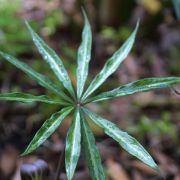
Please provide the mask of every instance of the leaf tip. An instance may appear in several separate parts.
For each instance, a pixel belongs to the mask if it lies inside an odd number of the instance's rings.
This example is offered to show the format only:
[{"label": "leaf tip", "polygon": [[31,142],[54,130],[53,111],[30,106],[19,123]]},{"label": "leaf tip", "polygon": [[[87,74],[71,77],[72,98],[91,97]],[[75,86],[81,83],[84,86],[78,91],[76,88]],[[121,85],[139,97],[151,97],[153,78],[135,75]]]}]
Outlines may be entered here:
[{"label": "leaf tip", "polygon": [[139,18],[138,17],[136,25],[137,24],[139,26],[141,19]]},{"label": "leaf tip", "polygon": [[19,155],[22,157],[28,155],[30,152],[29,153],[27,149],[22,153]]},{"label": "leaf tip", "polygon": [[30,25],[28,21],[26,20],[24,20],[26,26],[28,30],[32,35],[33,31],[33,30]]},{"label": "leaf tip", "polygon": [[136,35],[140,25],[140,19],[139,17],[136,23],[136,26],[134,32],[135,36]]},{"label": "leaf tip", "polygon": [[81,8],[82,13],[85,13],[85,9],[82,5]]},{"label": "leaf tip", "polygon": [[88,19],[87,16],[87,14],[83,6],[81,6],[81,10],[84,17],[84,19]]},{"label": "leaf tip", "polygon": [[24,151],[24,152],[20,154],[20,156],[24,156],[28,155],[34,151],[35,149],[31,147],[30,148],[30,144]]},{"label": "leaf tip", "polygon": [[161,176],[164,178],[165,178],[165,176],[163,172],[157,164],[153,169]]},{"label": "leaf tip", "polygon": [[27,28],[29,29],[30,26],[28,21],[25,19],[24,18],[24,22]]}]

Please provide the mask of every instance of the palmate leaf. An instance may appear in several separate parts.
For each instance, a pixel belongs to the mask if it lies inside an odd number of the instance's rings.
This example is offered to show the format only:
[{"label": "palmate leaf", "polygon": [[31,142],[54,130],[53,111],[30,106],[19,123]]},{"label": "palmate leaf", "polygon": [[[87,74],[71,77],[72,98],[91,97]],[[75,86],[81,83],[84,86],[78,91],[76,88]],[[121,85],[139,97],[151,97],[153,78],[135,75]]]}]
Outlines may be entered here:
[{"label": "palmate leaf", "polygon": [[104,180],[106,179],[104,173],[103,167],[102,166],[100,154],[96,145],[94,136],[85,118],[83,113],[81,111],[81,125],[82,137],[82,141],[83,151],[84,149],[86,159],[88,164],[88,169],[89,167],[90,174],[93,180]]},{"label": "palmate leaf", "polygon": [[42,95],[36,96],[31,94],[23,93],[16,92],[12,93],[6,93],[0,94],[0,100],[13,101],[18,101],[26,103],[39,102],[47,103],[51,104],[55,104],[68,105],[67,103],[61,100],[52,99],[46,95]]},{"label": "palmate leaf", "polygon": [[78,160],[80,155],[81,143],[81,130],[80,119],[80,115],[79,108],[77,108],[74,114],[73,122],[72,123],[69,130],[68,131],[66,142],[65,155],[66,175],[67,173],[68,180],[71,180],[73,177]]},{"label": "palmate leaf", "polygon": [[62,110],[55,113],[47,120],[43,124],[41,128],[37,132],[32,140],[22,155],[29,154],[41,145],[59,126],[68,114],[76,107],[73,120],[67,135],[66,144],[65,157],[66,169],[68,180],[72,180],[80,154],[81,142],[82,137],[82,144],[85,154],[92,179],[99,180],[105,180],[105,176],[101,162],[100,154],[96,145],[94,136],[85,118],[84,112],[99,126],[105,131],[105,133],[115,140],[128,152],[139,159],[146,164],[157,171],[161,172],[158,167],[150,155],[137,140],[125,132],[118,128],[118,126],[83,107],[86,103],[93,102],[97,102],[115,97],[129,95],[138,92],[148,91],[160,88],[166,88],[174,85],[180,83],[180,78],[176,77],[158,78],[149,78],[136,81],[119,87],[113,90],[102,93],[92,98],[88,98],[98,87],[102,85],[107,78],[114,72],[128,55],[134,43],[139,24],[138,21],[135,29],[130,36],[118,51],[114,53],[112,57],[106,62],[102,70],[97,74],[83,95],[84,88],[88,73],[89,62],[91,57],[91,53],[92,37],[91,28],[86,14],[83,9],[84,21],[84,25],[81,44],[78,50],[78,58],[77,62],[78,64],[76,73],[77,81],[77,90],[76,95],[70,79],[61,59],[57,55],[54,50],[47,45],[30,26],[27,21],[26,24],[36,46],[43,57],[59,80],[67,90],[72,97],[68,97],[65,93],[54,84],[45,76],[38,73],[26,64],[7,54],[0,52],[0,57],[2,57],[23,71],[35,80],[41,85],[56,94],[60,96],[63,100],[53,99],[45,95],[36,96],[24,93],[10,93],[0,94],[0,100],[18,101],[27,103],[32,102],[42,102],[52,104],[58,104],[66,106]]},{"label": "palmate leaf", "polygon": [[75,95],[73,87],[71,81],[65,68],[62,61],[61,60],[55,52],[55,51],[48,46],[38,35],[30,26],[27,21],[26,24],[31,35],[34,43],[38,49],[40,53],[43,57],[45,61],[49,64],[52,70],[59,80],[74,98],[75,98]]},{"label": "palmate leaf", "polygon": [[134,43],[137,31],[139,26],[139,22],[137,22],[136,28],[127,40],[118,51],[116,51],[112,57],[106,62],[103,68],[100,72],[100,73],[96,75],[96,76],[91,83],[88,88],[85,92],[82,98],[83,100],[85,99],[99,87],[112,73],[114,73],[119,66],[128,55],[130,51],[131,50]]},{"label": "palmate leaf", "polygon": [[116,97],[130,95],[139,92],[144,92],[153,90],[163,88],[168,88],[174,85],[179,84],[180,84],[180,78],[178,77],[165,77],[163,78],[149,78],[138,80],[134,82],[129,83],[125,85],[123,85],[113,90],[106,92],[104,92],[90,99],[85,101],[86,102],[96,102],[105,100]]},{"label": "palmate leaf", "polygon": [[113,123],[101,117],[95,113],[87,109],[83,108],[83,109],[90,118],[99,126],[103,129],[106,134],[111,137],[121,145],[122,147],[123,148],[132,155],[136,157],[143,162],[158,172],[160,172],[160,170],[150,155],[137,140],[125,132],[121,130]]},{"label": "palmate leaf", "polygon": [[22,154],[22,155],[26,155],[30,153],[36,149],[54,132],[59,126],[64,119],[73,109],[73,107],[68,107],[64,108],[60,111],[53,114],[49,119],[45,121],[41,128],[39,129],[30,143],[26,149]]},{"label": "palmate leaf", "polygon": [[47,77],[33,70],[31,67],[15,58],[10,55],[0,51],[0,57],[4,58],[6,60],[28,75],[30,77],[33,79],[42,86],[54,93],[58,95],[62,98],[70,102],[72,102],[72,100],[61,90]]},{"label": "palmate leaf", "polygon": [[77,96],[79,100],[81,96],[83,91],[86,80],[88,75],[88,71],[89,63],[91,57],[91,53],[92,35],[90,25],[86,14],[84,10],[83,9],[84,21],[84,26],[82,34],[82,41],[80,46],[78,50],[78,65],[76,74],[77,78]]}]

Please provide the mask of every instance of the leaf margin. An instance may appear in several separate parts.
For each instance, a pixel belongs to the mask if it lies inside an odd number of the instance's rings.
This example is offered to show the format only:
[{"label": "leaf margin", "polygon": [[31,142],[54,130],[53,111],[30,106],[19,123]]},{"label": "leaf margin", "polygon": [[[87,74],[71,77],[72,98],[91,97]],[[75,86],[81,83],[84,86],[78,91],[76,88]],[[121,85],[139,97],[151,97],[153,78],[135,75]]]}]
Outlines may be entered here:
[{"label": "leaf margin", "polygon": [[88,74],[89,63],[91,58],[91,54],[92,38],[92,34],[90,24],[88,18],[84,9],[82,7],[82,11],[84,19],[84,25],[82,33],[81,42],[81,43],[78,49],[78,56],[77,60],[78,64],[76,72],[77,84],[77,98],[80,99],[83,92],[86,80],[87,80]]},{"label": "leaf margin", "polygon": [[72,103],[72,100],[58,87],[51,81],[48,77],[41,74],[32,69],[30,66],[14,57],[8,54],[1,51],[0,52],[0,57],[1,57],[13,65],[17,68],[21,70],[31,78],[33,79],[40,85],[52,92],[59,96],[65,100]]},{"label": "leaf margin", "polygon": [[33,29],[28,22],[29,21],[25,21],[25,23],[35,45],[45,61],[49,64],[51,69],[58,79],[63,85],[66,89],[72,96],[74,98],[75,98],[75,94],[74,89],[72,85],[72,83],[61,59],[52,48],[50,48],[47,44]]},{"label": "leaf margin", "polygon": [[[33,138],[29,144],[26,148],[25,151],[20,155],[23,156],[24,156],[31,153],[38,148],[41,144],[45,142],[50,135],[59,127],[62,122],[66,117],[72,111],[74,107],[68,106],[70,107],[66,107],[57,112],[53,113],[50,118],[46,120],[36,133]],[[51,128],[53,124],[53,126],[53,128],[51,132],[49,127],[49,126],[50,124]],[[42,132],[45,137],[43,139],[43,136],[41,134]],[[47,132],[48,132],[48,134],[49,135],[45,135]],[[51,121],[53,122],[48,122]],[[58,123],[56,124],[53,123]],[[47,124],[47,128],[46,126]]]},{"label": "leaf margin", "polygon": [[68,131],[66,139],[65,154],[65,160],[66,174],[68,178],[68,180],[70,180],[73,178],[80,154],[81,148],[81,132],[80,115],[79,108],[76,108],[72,122]]},{"label": "leaf margin", "polygon": [[[96,143],[95,138],[92,131],[87,122],[83,111],[82,110],[80,111],[81,115],[81,120],[82,140],[82,144],[86,159],[88,163],[88,169],[89,167],[90,174],[93,180],[103,180],[107,179],[105,177],[104,170],[102,166],[101,157],[98,149]],[[88,144],[86,144],[84,136],[88,136],[87,137]],[[90,156],[95,156],[91,161],[89,158]],[[92,148],[85,148],[88,146],[94,147]],[[94,152],[87,151],[89,150],[93,151]],[[85,128],[87,129],[85,132]],[[87,154],[91,153],[90,154],[90,155]],[[91,164],[92,161],[92,166]],[[89,136],[88,134],[89,132]],[[88,139],[89,137],[89,141]],[[89,142],[90,141],[92,142]]]},{"label": "leaf margin", "polygon": [[[105,119],[93,112],[86,108],[83,108],[83,110],[93,121],[95,123],[102,128],[103,128],[104,132],[109,136],[119,143],[123,149],[127,151],[130,154],[134,156],[141,161],[156,171],[160,174],[162,174],[161,170],[160,169],[151,156],[139,142],[134,138],[128,134],[128,133],[121,130],[120,129],[117,125],[113,123],[108,120]],[[138,148],[140,148],[136,155],[134,154],[128,150],[128,148],[123,143],[122,138],[117,137],[115,133],[115,136],[114,133],[110,131],[108,132],[109,128],[111,130],[115,129],[115,130],[119,131],[119,135],[120,133],[123,138],[123,136],[127,138],[126,140],[127,141],[129,137],[129,141],[130,139],[132,144],[132,142],[136,143],[136,147],[138,143]],[[141,154],[141,158],[137,155],[141,149],[143,151],[145,152],[143,153],[147,155],[149,160],[152,164],[152,165],[146,162],[148,160],[144,160],[142,159],[146,156],[142,155]],[[126,143],[128,142],[124,142]],[[100,120],[97,120],[98,119]]]},{"label": "leaf margin", "polygon": [[[129,53],[132,48],[135,41],[135,39],[139,26],[139,19],[136,24],[136,26],[134,30],[128,38],[118,50],[108,59],[101,70],[94,78],[91,82],[89,86],[86,90],[84,94],[83,95],[82,99],[83,101],[89,96],[97,89],[102,85],[109,76],[115,72],[120,65],[127,57]],[[118,62],[117,60],[118,58]]]},{"label": "leaf margin", "polygon": [[18,101],[26,103],[39,102],[47,103],[50,104],[54,104],[69,105],[69,104],[61,100],[59,100],[53,99],[46,95],[33,95],[28,93],[12,92],[10,93],[4,93],[0,94],[0,101]]},{"label": "leaf margin", "polygon": [[[130,95],[137,93],[150,91],[158,89],[167,88],[169,88],[174,85],[179,84],[180,84],[180,77],[162,77],[158,78],[154,77],[155,78],[151,77],[152,78],[146,78],[131,82],[123,85],[119,87],[109,91],[103,92],[98,95],[88,99],[84,101],[84,103],[97,102],[106,100],[111,99],[117,97],[125,96]],[[147,83],[144,85],[142,85],[142,83]],[[153,80],[153,85],[152,83]]]}]

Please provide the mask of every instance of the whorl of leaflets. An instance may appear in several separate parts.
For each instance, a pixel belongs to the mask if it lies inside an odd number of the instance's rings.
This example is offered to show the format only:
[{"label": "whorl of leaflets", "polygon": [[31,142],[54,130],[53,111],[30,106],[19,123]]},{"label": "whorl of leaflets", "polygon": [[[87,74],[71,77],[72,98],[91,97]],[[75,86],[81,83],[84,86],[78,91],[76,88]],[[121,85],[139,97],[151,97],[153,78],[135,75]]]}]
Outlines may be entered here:
[{"label": "whorl of leaflets", "polygon": [[66,92],[57,84],[53,82],[47,77],[35,71],[28,65],[6,53],[0,51],[0,57],[9,62],[21,70],[38,83],[49,91],[55,95],[53,97],[46,95],[34,95],[27,93],[16,92],[0,94],[0,100],[17,101],[25,103],[32,103],[37,102],[46,103],[51,105],[55,104],[60,106],[60,110],[51,115],[51,117],[45,121],[32,140],[22,155],[26,155],[31,153],[47,140],[47,139],[60,125],[71,112],[74,114],[73,119],[67,134],[65,152],[65,157],[66,171],[68,180],[73,178],[80,154],[81,149],[81,145],[86,158],[91,177],[95,180],[104,180],[106,179],[99,151],[96,145],[94,136],[88,124],[87,117],[103,129],[105,133],[119,143],[123,149],[160,173],[158,166],[150,155],[137,140],[122,130],[116,125],[84,107],[88,103],[106,100],[117,97],[129,95],[140,92],[144,92],[162,88],[168,88],[177,84],[180,84],[180,77],[174,77],[148,78],[139,80],[120,86],[115,89],[92,96],[92,95],[98,87],[100,87],[111,74],[116,71],[120,64],[125,60],[132,48],[134,43],[139,24],[138,22],[133,32],[126,41],[105,64],[101,71],[97,74],[88,87],[84,92],[85,84],[88,74],[88,70],[91,53],[92,35],[90,25],[85,11],[83,9],[84,22],[84,26],[82,34],[82,41],[78,50],[77,65],[77,70],[76,74],[77,80],[77,90],[75,91],[71,81],[62,61],[55,52],[55,51],[48,46],[34,31],[26,21],[26,23],[35,45],[46,62],[62,84],[66,90]]}]

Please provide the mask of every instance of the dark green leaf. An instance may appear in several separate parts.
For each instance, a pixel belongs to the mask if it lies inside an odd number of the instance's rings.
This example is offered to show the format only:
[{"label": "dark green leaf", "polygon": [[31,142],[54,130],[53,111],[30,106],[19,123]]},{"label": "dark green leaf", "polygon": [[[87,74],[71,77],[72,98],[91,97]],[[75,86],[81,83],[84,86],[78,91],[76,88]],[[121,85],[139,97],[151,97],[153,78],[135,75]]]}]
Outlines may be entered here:
[{"label": "dark green leaf", "polygon": [[34,43],[38,49],[40,53],[43,57],[45,61],[49,64],[52,70],[55,74],[59,80],[59,81],[63,83],[64,86],[69,92],[73,97],[75,97],[74,90],[71,81],[65,68],[61,60],[55,52],[55,51],[48,46],[38,35],[30,26],[27,21],[26,24],[31,35]]},{"label": "dark green leaf", "polygon": [[63,94],[62,90],[59,90],[59,89],[56,85],[51,82],[50,79],[43,75],[38,73],[39,72],[34,71],[31,67],[24,63],[18,60],[10,55],[6,54],[7,53],[0,52],[0,56],[15,66],[20,69],[33,79],[37,81],[40,85],[46,88],[52,92],[55,93],[64,99],[65,99],[70,102],[72,102],[70,98],[64,93]]},{"label": "dark green leaf", "polygon": [[100,154],[96,145],[94,136],[84,116],[85,115],[81,113],[81,120],[82,138],[83,142],[82,140],[83,149],[85,153],[85,156],[88,163],[88,167],[90,171],[90,174],[93,180],[104,180],[106,179],[104,173],[103,167],[102,166]]},{"label": "dark green leaf", "polygon": [[35,135],[34,137],[22,155],[26,155],[32,152],[40,146],[59,126],[66,116],[71,112],[73,108],[71,107],[68,107],[64,108],[60,111],[55,113],[47,120],[46,120],[42,126]]},{"label": "dark green leaf", "polygon": [[176,84],[180,84],[180,78],[178,77],[166,77],[162,78],[148,78],[129,83],[130,84],[123,85],[113,90],[99,94],[99,95],[92,98],[86,101],[89,102],[94,102],[101,101],[116,97],[130,95],[139,92],[144,92],[157,89],[163,88],[167,88]]},{"label": "dark green leaf", "polygon": [[77,78],[77,94],[79,100],[81,96],[83,91],[84,87],[88,74],[88,69],[89,63],[91,56],[91,51],[92,35],[90,25],[88,19],[84,10],[83,9],[84,21],[84,28],[82,34],[82,41],[80,46],[78,50],[78,65],[76,74]]},{"label": "dark green leaf", "polygon": [[101,73],[97,74],[84,94],[82,99],[84,100],[85,99],[99,87],[112,73],[114,73],[119,66],[128,55],[130,51],[131,50],[134,43],[138,27],[139,27],[139,22],[138,22],[135,29],[131,35],[118,51],[116,51],[112,57],[106,62],[103,68],[100,72]]},{"label": "dark green leaf", "polygon": [[80,120],[80,116],[79,109],[77,109],[74,115],[74,118],[69,130],[68,131],[66,142],[65,157],[66,171],[68,179],[69,180],[71,180],[72,179],[76,168],[80,153],[81,145],[81,131]]},{"label": "dark green leaf", "polygon": [[152,168],[159,172],[160,172],[160,170],[150,155],[136,139],[132,137],[127,133],[121,130],[113,123],[101,117],[95,113],[89,110],[84,108],[84,110],[89,117],[99,126],[104,129],[105,133],[119,143],[122,147],[123,148],[132,155],[136,157],[143,162]]},{"label": "dark green leaf", "polygon": [[31,94],[23,93],[16,92],[14,93],[6,93],[0,94],[0,100],[13,101],[18,101],[27,103],[36,102],[42,102],[52,104],[60,104],[64,105],[68,104],[64,102],[65,101],[52,99],[51,98],[45,95],[35,96]]}]

